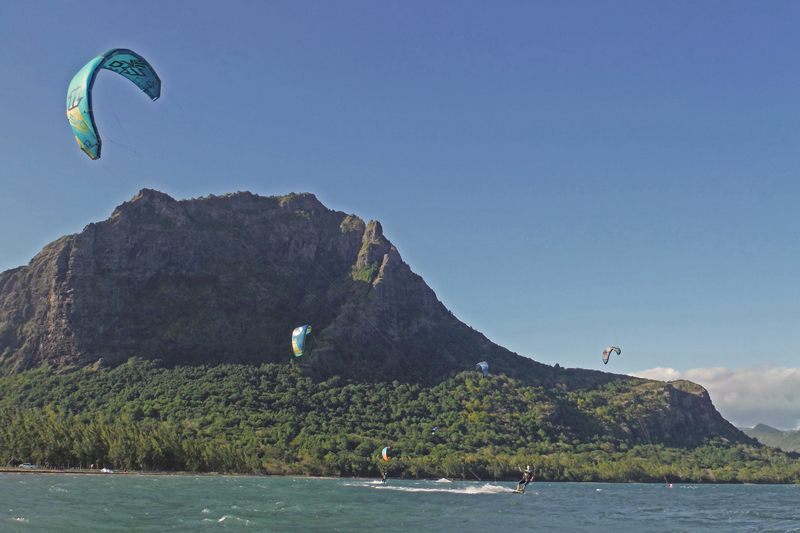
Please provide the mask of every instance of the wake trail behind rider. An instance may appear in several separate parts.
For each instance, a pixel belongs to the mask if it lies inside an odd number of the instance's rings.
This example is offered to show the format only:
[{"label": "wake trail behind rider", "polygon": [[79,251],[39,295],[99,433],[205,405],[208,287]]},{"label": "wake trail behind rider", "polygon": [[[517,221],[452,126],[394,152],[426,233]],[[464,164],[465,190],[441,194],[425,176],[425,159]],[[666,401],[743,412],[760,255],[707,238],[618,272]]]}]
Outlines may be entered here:
[{"label": "wake trail behind rider", "polygon": [[[524,474],[521,479],[518,483],[517,489],[516,490],[524,493],[526,487],[528,483],[532,481],[534,476],[530,465],[527,465],[524,472],[518,465],[518,470]],[[522,489],[520,489],[520,485],[522,485]]]}]

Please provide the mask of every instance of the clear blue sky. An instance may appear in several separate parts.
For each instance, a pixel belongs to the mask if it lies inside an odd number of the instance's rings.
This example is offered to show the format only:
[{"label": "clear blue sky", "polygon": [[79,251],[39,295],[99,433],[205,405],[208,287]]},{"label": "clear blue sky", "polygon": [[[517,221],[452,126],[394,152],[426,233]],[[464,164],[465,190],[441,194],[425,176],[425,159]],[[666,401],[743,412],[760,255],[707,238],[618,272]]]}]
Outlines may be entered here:
[{"label": "clear blue sky", "polygon": [[[0,271],[25,264],[49,242],[104,218],[143,187],[159,189],[178,199],[245,190],[266,196],[310,191],[330,208],[381,221],[387,236],[454,314],[501,345],[545,363],[630,373],[662,366],[684,371],[702,367],[797,366],[800,338],[800,2],[427,2],[182,2],[0,2],[0,90],[4,111],[0,164]],[[100,72],[94,93],[97,124],[105,144],[101,160],[93,162],[77,147],[65,115],[66,89],[74,73],[97,54],[114,47],[129,47],[148,59],[163,79],[162,99],[152,104],[133,84],[108,71]],[[609,344],[621,346],[623,355],[604,368],[600,355]]]}]

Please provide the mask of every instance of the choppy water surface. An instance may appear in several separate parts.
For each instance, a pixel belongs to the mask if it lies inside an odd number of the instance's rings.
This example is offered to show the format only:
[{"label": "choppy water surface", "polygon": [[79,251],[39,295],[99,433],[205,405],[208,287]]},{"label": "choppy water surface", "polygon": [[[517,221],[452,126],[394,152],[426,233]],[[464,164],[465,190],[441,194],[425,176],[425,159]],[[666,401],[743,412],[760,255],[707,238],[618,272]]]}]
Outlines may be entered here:
[{"label": "choppy water surface", "polygon": [[596,532],[718,532],[747,531],[779,532],[800,531],[800,486],[685,485],[613,484],[532,483],[524,495],[512,494],[515,483],[408,481],[392,480],[386,485],[370,480],[298,478],[0,473],[0,531],[201,531],[232,530],[273,531],[514,531],[518,530]]}]

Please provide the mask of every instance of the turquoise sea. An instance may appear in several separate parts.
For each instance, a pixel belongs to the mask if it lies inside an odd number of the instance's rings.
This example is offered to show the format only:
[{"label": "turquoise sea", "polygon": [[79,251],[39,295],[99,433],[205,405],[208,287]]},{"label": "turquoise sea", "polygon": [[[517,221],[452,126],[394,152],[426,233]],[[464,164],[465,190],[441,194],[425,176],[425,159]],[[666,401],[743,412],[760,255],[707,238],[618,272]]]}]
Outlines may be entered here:
[{"label": "turquoise sea", "polygon": [[800,531],[800,486],[712,485],[675,484],[673,488],[660,484],[535,483],[523,495],[513,494],[514,482],[451,482],[391,480],[385,486],[375,480],[220,476],[43,474],[39,473],[1,473],[0,478],[0,531],[84,532],[101,531],[447,531],[684,532],[777,532]]}]

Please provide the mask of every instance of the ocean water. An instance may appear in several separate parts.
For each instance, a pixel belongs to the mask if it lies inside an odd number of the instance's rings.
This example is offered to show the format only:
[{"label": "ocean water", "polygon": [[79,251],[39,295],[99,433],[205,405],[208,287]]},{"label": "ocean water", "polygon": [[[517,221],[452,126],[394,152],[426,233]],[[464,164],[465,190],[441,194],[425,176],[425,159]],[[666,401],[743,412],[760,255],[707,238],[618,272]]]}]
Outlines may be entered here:
[{"label": "ocean water", "polygon": [[524,494],[514,494],[515,482],[452,482],[390,480],[385,486],[376,480],[211,476],[45,474],[39,473],[0,473],[0,531],[52,532],[133,531],[446,531],[673,532],[779,532],[800,531],[800,486],[788,485],[711,485],[675,484],[673,488],[660,484],[532,483]]}]

